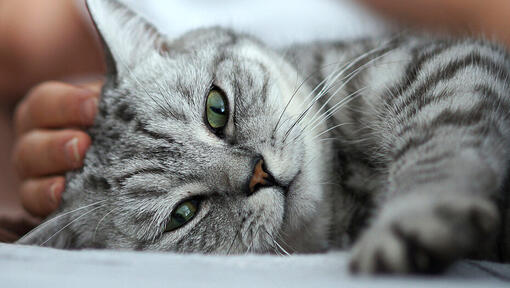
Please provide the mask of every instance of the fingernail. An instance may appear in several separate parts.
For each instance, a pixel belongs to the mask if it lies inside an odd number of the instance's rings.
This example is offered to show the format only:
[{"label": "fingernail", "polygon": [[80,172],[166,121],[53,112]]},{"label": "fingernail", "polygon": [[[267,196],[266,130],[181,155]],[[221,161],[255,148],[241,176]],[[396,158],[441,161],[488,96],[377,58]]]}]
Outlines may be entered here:
[{"label": "fingernail", "polygon": [[92,123],[94,120],[97,108],[98,102],[99,101],[95,98],[90,98],[83,102],[81,106],[81,110],[82,118],[85,123]]},{"label": "fingernail", "polygon": [[70,161],[73,166],[77,165],[79,164],[81,159],[80,154],[78,150],[78,138],[74,137],[76,138],[73,138],[65,144],[65,148],[68,160]]},{"label": "fingernail", "polygon": [[60,198],[61,193],[63,188],[60,182],[57,182],[51,185],[49,195],[50,193],[50,200],[54,205],[58,205]]}]

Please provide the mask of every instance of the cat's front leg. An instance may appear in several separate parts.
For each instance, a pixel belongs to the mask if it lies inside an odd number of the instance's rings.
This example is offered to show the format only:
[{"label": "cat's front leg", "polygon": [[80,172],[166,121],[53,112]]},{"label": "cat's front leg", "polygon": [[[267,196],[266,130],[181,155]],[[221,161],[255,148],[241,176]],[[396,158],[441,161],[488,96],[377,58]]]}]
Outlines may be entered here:
[{"label": "cat's front leg", "polygon": [[[382,175],[387,175],[387,183],[382,183],[375,193],[384,193],[375,202],[377,209],[368,227],[353,246],[352,271],[402,273],[438,271],[455,260],[472,255],[497,235],[499,215],[495,202],[501,195],[501,187],[507,175],[510,161],[510,88],[508,84],[510,59],[505,51],[480,41],[448,42],[411,41],[383,57],[380,63],[398,63],[393,66],[374,65],[354,83],[350,83],[352,92],[365,87],[371,87],[348,106],[349,112],[338,112],[336,119],[343,123],[355,123],[341,127],[341,138],[348,151],[357,151],[372,163]],[[395,58],[410,59],[405,69]]]},{"label": "cat's front leg", "polygon": [[491,197],[498,191],[503,175],[503,169],[495,169],[496,165],[488,165],[478,149],[468,149],[456,151],[452,145],[451,151],[436,159],[420,150],[412,152],[406,158],[394,164],[389,179],[390,183],[388,193],[372,223],[354,246],[350,266],[352,272],[371,273],[428,273],[441,271],[455,260],[473,255],[492,243],[497,234],[499,219],[498,211]]},{"label": "cat's front leg", "polygon": [[388,205],[372,227],[364,234],[353,250],[353,256],[350,266],[351,272],[380,273],[429,273],[440,272],[455,260],[472,254],[494,240],[494,235],[498,225],[498,218],[497,211],[494,205],[485,199],[472,197],[460,197],[460,199],[441,197],[433,199],[412,194]]}]

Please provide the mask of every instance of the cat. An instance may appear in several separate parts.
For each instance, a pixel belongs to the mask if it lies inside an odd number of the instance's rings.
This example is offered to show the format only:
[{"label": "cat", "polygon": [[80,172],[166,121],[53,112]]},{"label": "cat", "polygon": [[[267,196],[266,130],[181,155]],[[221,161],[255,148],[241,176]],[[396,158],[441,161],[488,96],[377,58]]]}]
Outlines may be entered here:
[{"label": "cat", "polygon": [[510,57],[502,47],[481,40],[436,38],[410,35],[345,42],[321,42],[295,45],[276,51],[250,36],[219,27],[198,29],[172,40],[162,35],[149,23],[126,6],[114,0],[88,0],[89,10],[104,43],[108,69],[95,124],[88,131],[93,140],[81,169],[69,173],[60,208],[48,220],[22,239],[18,243],[73,249],[99,248],[230,254],[250,252],[282,254],[315,252],[352,247],[351,271],[365,273],[423,273],[441,271],[454,261],[466,257],[496,260],[508,259],[510,252],[508,212],[508,193],[505,187],[508,171],[510,139]]}]

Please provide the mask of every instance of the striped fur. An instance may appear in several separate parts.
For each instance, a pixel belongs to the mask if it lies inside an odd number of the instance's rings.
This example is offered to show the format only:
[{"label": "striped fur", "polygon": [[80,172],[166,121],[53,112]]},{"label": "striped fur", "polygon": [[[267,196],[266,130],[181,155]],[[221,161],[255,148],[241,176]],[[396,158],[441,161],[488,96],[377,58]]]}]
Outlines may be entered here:
[{"label": "striped fur", "polygon": [[[114,0],[89,0],[89,7],[105,42],[109,68],[96,122],[89,132],[94,140],[82,169],[69,173],[61,207],[51,218],[19,242],[66,248],[113,248],[186,252],[221,253],[268,252],[272,253],[309,252],[353,246],[351,270],[363,272],[434,272],[463,257],[506,260],[510,256],[508,210],[507,181],[510,140],[510,58],[502,48],[480,40],[438,39],[405,35],[386,39],[367,39],[341,43],[314,43],[290,47],[282,51],[274,51],[249,36],[218,28],[196,30],[176,39],[167,39],[141,18]],[[222,136],[214,135],[204,122],[204,97],[212,85],[222,88],[230,104],[230,118]],[[196,217],[180,229],[164,233],[166,223],[175,205],[198,194],[203,199]],[[244,187],[253,170],[252,161],[261,158],[280,186],[262,188],[252,195],[246,195]],[[142,42],[131,35],[143,35]]]},{"label": "striped fur", "polygon": [[[353,71],[373,59],[377,59],[353,77],[331,102],[336,103],[359,89],[364,88],[360,96],[347,103],[343,109],[335,113],[331,125],[339,123],[353,123],[338,128],[332,133],[338,152],[343,177],[339,181],[353,196],[336,195],[338,203],[345,207],[348,200],[354,205],[368,205],[368,211],[357,207],[351,217],[341,214],[339,221],[348,221],[343,227],[370,221],[369,227],[355,244],[352,265],[353,271],[374,272],[403,272],[439,270],[458,257],[475,256],[503,260],[509,257],[508,222],[504,218],[508,213],[508,195],[504,185],[508,175],[510,102],[510,58],[502,48],[479,40],[435,39],[405,36],[394,39],[380,40],[366,40],[341,46],[328,44],[311,47],[297,47],[291,57],[299,65],[300,59],[312,53],[321,53],[316,62],[305,62],[302,69],[308,73],[321,71],[316,83],[334,72],[319,68],[335,62],[345,65],[362,53],[382,47],[352,67]],[[332,235],[335,243],[352,243],[360,229],[354,229],[355,233],[338,238],[339,234]]]}]

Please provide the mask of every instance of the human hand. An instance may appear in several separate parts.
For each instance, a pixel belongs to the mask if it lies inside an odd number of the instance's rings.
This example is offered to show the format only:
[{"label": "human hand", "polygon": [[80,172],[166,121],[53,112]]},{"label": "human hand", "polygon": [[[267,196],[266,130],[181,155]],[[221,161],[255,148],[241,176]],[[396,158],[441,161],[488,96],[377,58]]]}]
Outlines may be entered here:
[{"label": "human hand", "polygon": [[64,187],[65,179],[62,175],[67,171],[78,168],[82,165],[84,155],[91,142],[90,137],[80,129],[92,125],[94,120],[101,84],[97,82],[81,86],[75,86],[59,82],[45,82],[33,88],[18,106],[15,113],[16,143],[13,154],[13,162],[22,182],[20,186],[20,194],[23,206],[31,215],[45,217],[58,207]]}]

